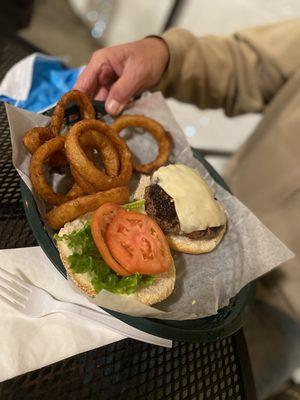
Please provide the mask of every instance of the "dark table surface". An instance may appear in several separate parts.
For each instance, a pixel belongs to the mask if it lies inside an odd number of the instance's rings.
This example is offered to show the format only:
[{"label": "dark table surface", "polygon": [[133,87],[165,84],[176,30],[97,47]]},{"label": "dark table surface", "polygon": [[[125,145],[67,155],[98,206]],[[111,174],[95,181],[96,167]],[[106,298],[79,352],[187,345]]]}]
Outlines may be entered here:
[{"label": "dark table surface", "polygon": [[[83,353],[40,369],[0,383],[0,399],[10,400],[41,399],[112,399],[162,399],[169,400],[194,399],[213,400],[242,399],[256,400],[251,367],[243,332],[240,330],[232,336],[210,343],[193,343],[175,342],[171,350],[127,339],[107,346]],[[3,104],[0,104],[0,248],[16,248],[36,245],[35,239],[29,227],[24,213],[19,186],[19,178],[11,163],[11,148],[8,125]],[[16,36],[12,35],[0,38],[0,81],[12,65],[36,49]]]}]

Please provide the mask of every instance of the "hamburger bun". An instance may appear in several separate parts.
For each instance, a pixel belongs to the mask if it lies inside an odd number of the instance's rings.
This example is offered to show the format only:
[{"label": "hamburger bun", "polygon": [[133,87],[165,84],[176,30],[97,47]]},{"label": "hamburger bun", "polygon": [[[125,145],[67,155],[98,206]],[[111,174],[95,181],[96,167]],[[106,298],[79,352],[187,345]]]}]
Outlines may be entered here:
[{"label": "hamburger bun", "polygon": [[[121,295],[131,297],[146,305],[151,305],[162,301],[168,297],[173,292],[176,276],[176,271],[173,261],[172,264],[167,272],[157,275],[154,284],[144,287],[139,288],[134,294],[126,295]],[[69,248],[66,240],[57,241],[57,245],[60,257],[69,277],[73,282],[82,292],[91,297],[95,297],[97,294],[91,282],[91,275],[88,273],[74,273],[68,260],[68,257],[72,254],[72,250]],[[62,227],[57,235],[62,236],[81,229],[84,225],[90,215],[83,216],[71,222],[67,223]]]},{"label": "hamburger bun", "polygon": [[210,252],[216,248],[216,247],[221,241],[226,231],[226,224],[222,229],[217,236],[211,239],[201,240],[191,239],[185,236],[181,235],[167,235],[166,237],[170,248],[176,251],[192,254],[199,254],[206,253]]}]

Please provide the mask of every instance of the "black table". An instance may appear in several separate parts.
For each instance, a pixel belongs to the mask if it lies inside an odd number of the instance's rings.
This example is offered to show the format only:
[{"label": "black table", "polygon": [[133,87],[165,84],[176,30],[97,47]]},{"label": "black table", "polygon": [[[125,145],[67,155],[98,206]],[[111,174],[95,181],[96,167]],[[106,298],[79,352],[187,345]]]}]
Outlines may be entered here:
[{"label": "black table", "polygon": [[[45,399],[99,399],[103,400],[124,399],[158,399],[169,400],[194,399],[213,400],[241,399],[256,400],[251,367],[243,332],[240,330],[231,336],[212,343],[193,343],[175,342],[171,350],[127,339],[113,344],[77,355],[43,368],[0,383],[0,398],[6,400]],[[8,125],[3,104],[0,104],[0,248],[16,248],[36,245],[35,239],[28,225],[22,204],[19,186],[19,178],[11,163],[11,148]],[[8,69],[20,59],[36,50],[36,49],[16,36],[8,36],[0,40],[1,50],[0,81]]]}]

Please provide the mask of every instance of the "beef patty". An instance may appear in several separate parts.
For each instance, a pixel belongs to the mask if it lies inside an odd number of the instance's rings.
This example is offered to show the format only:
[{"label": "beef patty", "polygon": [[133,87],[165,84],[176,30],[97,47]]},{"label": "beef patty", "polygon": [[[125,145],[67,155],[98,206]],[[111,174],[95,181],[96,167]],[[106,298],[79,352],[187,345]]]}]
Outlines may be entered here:
[{"label": "beef patty", "polygon": [[[174,201],[158,184],[152,184],[154,185],[147,186],[145,190],[145,207],[146,213],[156,221],[166,235],[177,235],[181,234],[180,223],[176,211]],[[218,227],[212,227],[202,230],[195,231],[184,235],[194,240],[200,240],[198,239],[209,240],[215,238],[222,229],[223,225]]]}]

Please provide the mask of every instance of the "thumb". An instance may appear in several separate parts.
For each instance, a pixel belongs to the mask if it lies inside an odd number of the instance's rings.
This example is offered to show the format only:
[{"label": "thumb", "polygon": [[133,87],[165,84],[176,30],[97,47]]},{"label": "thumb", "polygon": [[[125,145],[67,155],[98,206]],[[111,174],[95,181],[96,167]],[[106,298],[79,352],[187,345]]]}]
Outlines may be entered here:
[{"label": "thumb", "polygon": [[107,112],[113,115],[119,114],[130,100],[138,91],[140,87],[140,83],[137,77],[137,75],[134,71],[134,67],[129,70],[125,68],[122,75],[120,77],[111,87],[106,101],[105,106]]}]

